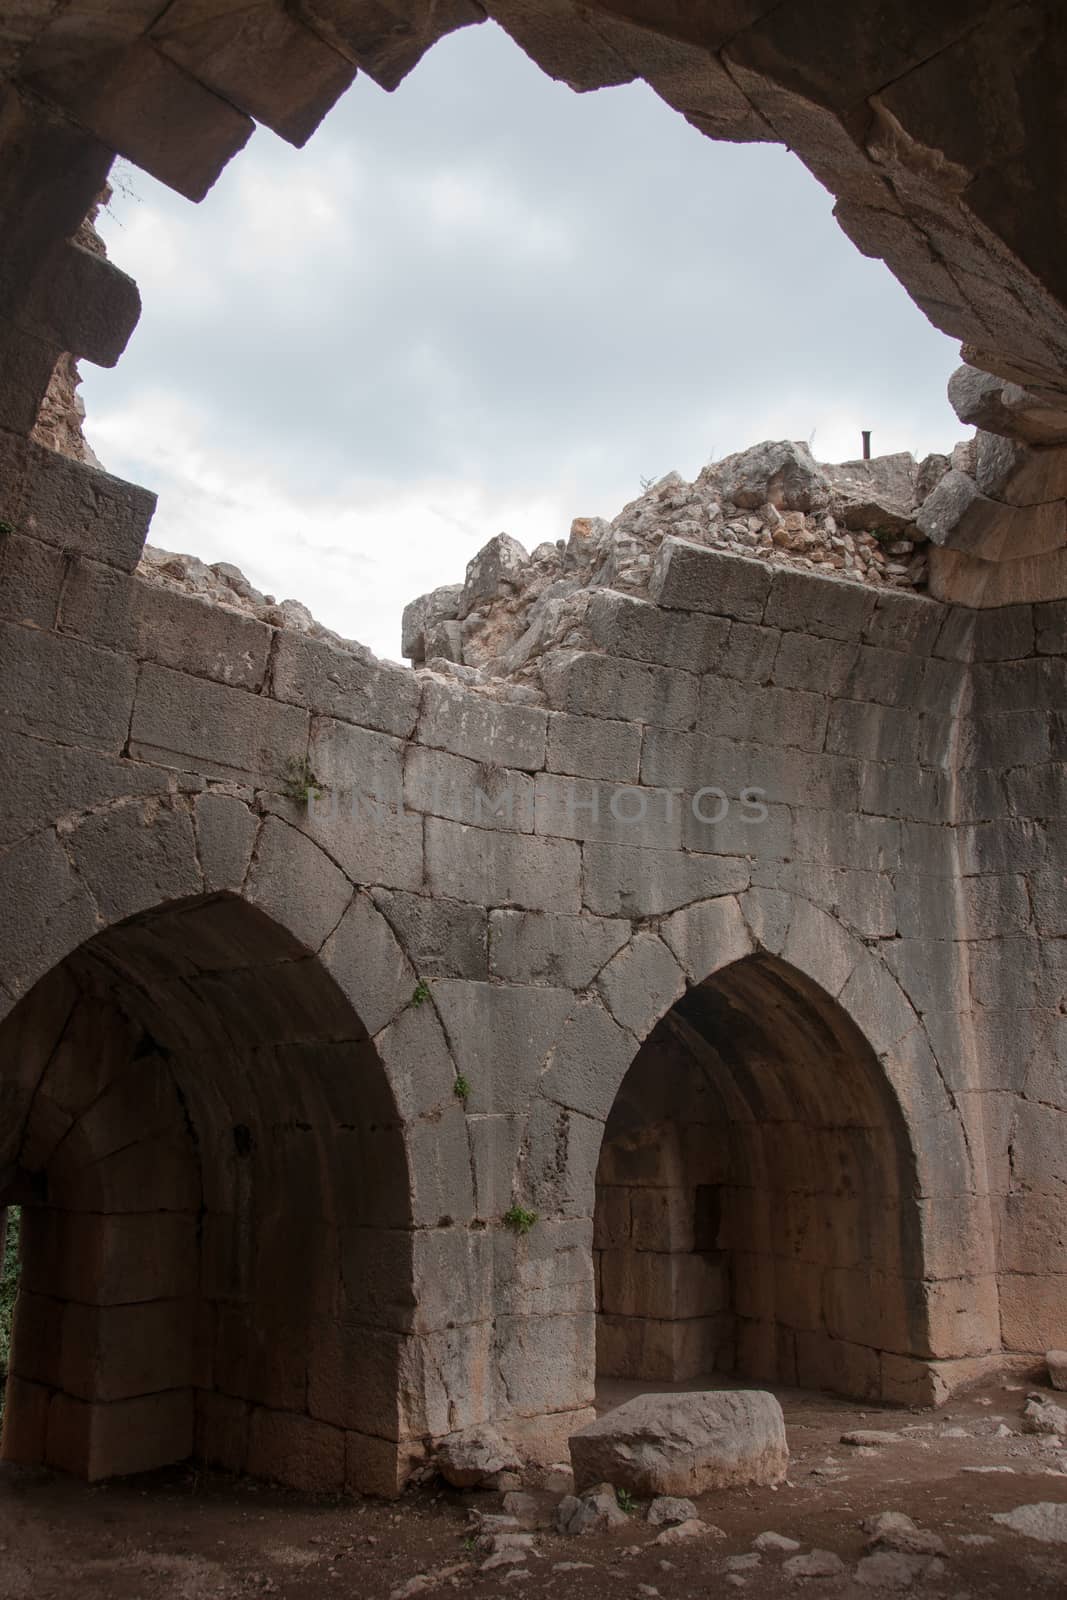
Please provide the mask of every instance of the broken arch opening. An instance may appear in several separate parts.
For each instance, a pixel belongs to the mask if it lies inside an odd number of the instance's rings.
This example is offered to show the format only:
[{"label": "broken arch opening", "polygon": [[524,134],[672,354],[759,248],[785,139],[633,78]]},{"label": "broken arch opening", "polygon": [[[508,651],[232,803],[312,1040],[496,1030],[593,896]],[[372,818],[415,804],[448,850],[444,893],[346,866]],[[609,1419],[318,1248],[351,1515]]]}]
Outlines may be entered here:
[{"label": "broken arch opening", "polygon": [[884,1359],[924,1351],[921,1252],[915,1204],[914,1162],[904,1120],[876,1055],[841,1007],[795,969],[762,953],[734,963],[687,992],[649,1035],[625,1077],[606,1125],[597,1176],[594,1243],[597,1291],[597,1376],[677,1383],[715,1372],[875,1399],[886,1397]]},{"label": "broken arch opening", "polygon": [[409,1191],[402,1129],[381,1062],[353,1008],[321,964],[278,924],[241,900],[217,895],[138,917],[91,939],[38,983],[0,1026],[0,1089],[12,1137],[3,1154],[1,1201],[20,1200],[22,1261],[4,1413],[2,1456],[66,1469],[91,1480],[163,1466],[189,1458],[314,1489],[376,1487],[397,1452],[398,1410],[386,1369],[397,1360],[411,1313]]}]

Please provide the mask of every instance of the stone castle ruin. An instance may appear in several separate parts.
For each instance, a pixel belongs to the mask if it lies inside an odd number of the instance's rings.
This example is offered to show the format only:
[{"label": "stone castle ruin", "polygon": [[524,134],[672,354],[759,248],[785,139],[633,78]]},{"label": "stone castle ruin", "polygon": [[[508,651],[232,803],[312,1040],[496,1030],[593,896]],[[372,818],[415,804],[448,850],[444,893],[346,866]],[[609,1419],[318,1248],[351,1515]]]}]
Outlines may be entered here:
[{"label": "stone castle ruin", "polygon": [[[1067,857],[1067,278],[1059,245],[1062,19],[1054,5],[757,4],[655,0],[317,0],[155,8],[30,3],[0,25],[0,764],[0,1206],[21,1205],[21,1281],[4,1407],[2,1456],[98,1479],[192,1459],[306,1488],[394,1494],[451,1442],[491,1430],[509,1462],[554,1464],[592,1415],[597,1378],[684,1382],[714,1372],[896,1405],[934,1406],[1004,1366],[1035,1370],[1067,1337]],[[787,142],[837,198],[837,219],[863,252],[885,260],[929,318],[964,344],[950,396],[973,437],[946,456],[818,464],[804,445],[776,441],[652,486],[610,524],[591,517],[529,554],[503,534],[478,554],[464,580],[408,606],[400,668],[319,627],[299,605],[257,594],[239,572],[146,547],[154,496],[105,473],[78,443],[73,361],[116,362],[139,315],[138,291],[84,229],[116,151],[195,201],[260,122],[300,145],[359,69],[393,88],[438,36],[490,14],[550,74],[582,91],[641,78],[709,137]]]}]

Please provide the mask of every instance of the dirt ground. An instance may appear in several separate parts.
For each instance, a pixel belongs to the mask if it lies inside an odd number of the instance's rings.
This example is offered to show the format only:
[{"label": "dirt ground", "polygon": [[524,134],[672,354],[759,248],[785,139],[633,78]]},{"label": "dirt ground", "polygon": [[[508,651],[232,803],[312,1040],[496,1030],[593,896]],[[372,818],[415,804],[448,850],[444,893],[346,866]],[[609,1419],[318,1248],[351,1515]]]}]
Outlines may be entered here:
[{"label": "dirt ground", "polygon": [[[910,1589],[945,1598],[1067,1596],[1067,1545],[1044,1544],[995,1523],[993,1514],[1036,1502],[1067,1504],[1067,1448],[1017,1430],[1029,1385],[1004,1380],[934,1413],[866,1410],[826,1396],[781,1392],[792,1455],[789,1481],[778,1489],[718,1491],[699,1502],[700,1518],[720,1530],[664,1547],[638,1505],[624,1528],[565,1538],[546,1528],[536,1534],[536,1550],[515,1567],[482,1572],[485,1553],[474,1547],[471,1510],[500,1511],[501,1495],[421,1487],[393,1504],[357,1499],[315,1499],[186,1467],[90,1488],[56,1474],[0,1468],[0,1600],[78,1596],[80,1600],[237,1600],[260,1595],[309,1600],[325,1597],[449,1596],[467,1591],[478,1600],[520,1595],[526,1600],[618,1600],[742,1595],[747,1600],[787,1595],[873,1597],[890,1591],[862,1585],[854,1576],[867,1539],[860,1520],[886,1510],[903,1512],[945,1540],[944,1567]],[[755,1537],[768,1529],[798,1540],[802,1550],[834,1551],[847,1564],[843,1576],[799,1580],[782,1571],[788,1556],[769,1552],[746,1564]],[[858,1428],[892,1429],[904,1439],[862,1451],[841,1443],[841,1433]]]}]

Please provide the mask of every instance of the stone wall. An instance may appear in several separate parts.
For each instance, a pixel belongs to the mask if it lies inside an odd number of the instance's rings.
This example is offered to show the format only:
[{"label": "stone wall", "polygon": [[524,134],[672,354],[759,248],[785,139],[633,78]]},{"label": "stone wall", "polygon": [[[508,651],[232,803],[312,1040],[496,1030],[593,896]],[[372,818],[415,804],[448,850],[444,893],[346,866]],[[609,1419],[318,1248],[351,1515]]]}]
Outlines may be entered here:
[{"label": "stone wall", "polygon": [[967,714],[961,722],[959,853],[977,1079],[984,1095],[986,1148],[996,1236],[1004,1342],[1011,1348],[1037,1349],[1063,1327],[1067,1258],[1067,1213],[1064,1208],[1065,1000],[1067,993],[1067,878],[1064,860],[1065,772],[1067,605],[1059,601],[981,613],[976,619]]},{"label": "stone wall", "polygon": [[[935,325],[966,342],[959,412],[981,430],[973,462],[952,463],[924,520],[934,594],[987,610],[982,618],[917,595],[775,566],[672,533],[660,541],[643,595],[603,584],[594,627],[545,654],[538,685],[391,668],[270,608],[220,606],[137,574],[153,497],[30,439],[61,358],[116,362],[140,310],[136,286],[77,237],[117,149],[187,196],[200,198],[260,121],[300,144],[360,68],[392,88],[442,32],[483,17],[469,1],[296,7],[270,2],[249,13],[157,12],[25,7],[0,43],[0,357],[0,773],[0,1007],[0,1198],[24,1201],[26,1258],[3,1440],[8,1456],[101,1475],[196,1454],[304,1486],[395,1489],[439,1437],[492,1419],[531,1458],[552,1459],[589,1410],[597,1365],[594,1221],[601,1150],[600,1319],[632,1319],[608,1365],[658,1361],[666,1322],[676,1369],[709,1359],[892,1401],[936,1401],[993,1361],[1063,1343],[1060,743],[1064,635],[1055,598],[1064,594],[1065,309],[1055,125],[1066,38],[1057,6],[864,4],[668,7],[656,1],[493,0],[488,9],[545,70],[582,90],[641,78],[709,136],[787,142],[837,197],[837,219],[862,250],[887,262]],[[622,1160],[623,1110],[651,1059],[683,1034],[723,1104],[703,1154],[642,1185]],[[643,1187],[682,1212],[677,1232],[638,1234]],[[685,1102],[659,1107],[666,1151]]]},{"label": "stone wall", "polygon": [[[966,613],[913,594],[791,570],[667,537],[659,547],[649,600],[606,590],[599,648],[568,653],[536,705],[373,657],[137,575],[151,497],[89,468],[27,445],[0,556],[3,824],[4,1168],[37,1194],[26,1209],[27,1293],[19,1315],[4,1449],[101,1475],[130,1465],[130,1416],[162,1460],[187,1452],[316,1487],[342,1481],[392,1492],[438,1437],[493,1419],[532,1457],[552,1460],[591,1404],[596,1364],[598,1163],[603,1207],[620,1125],[652,1050],[713,1063],[701,1161],[656,1184],[702,1228],[703,1265],[669,1263],[681,1318],[664,1318],[625,1264],[599,1276],[601,1317],[688,1321],[671,1360],[723,1364],[892,1401],[934,1402],[1008,1350],[1037,1354],[1065,1315],[1054,1226],[1060,1081],[1055,920],[1056,695],[1064,668],[1057,611]],[[148,1302],[128,1233],[147,1209],[176,1232],[153,1231],[160,1292]],[[174,1365],[145,1372],[122,1354],[143,1337],[157,1316]],[[615,1360],[644,1365],[649,1341],[640,1333]],[[164,1117],[141,1114],[155,1074]],[[656,1111],[663,1124],[688,1119],[684,1100]]]}]

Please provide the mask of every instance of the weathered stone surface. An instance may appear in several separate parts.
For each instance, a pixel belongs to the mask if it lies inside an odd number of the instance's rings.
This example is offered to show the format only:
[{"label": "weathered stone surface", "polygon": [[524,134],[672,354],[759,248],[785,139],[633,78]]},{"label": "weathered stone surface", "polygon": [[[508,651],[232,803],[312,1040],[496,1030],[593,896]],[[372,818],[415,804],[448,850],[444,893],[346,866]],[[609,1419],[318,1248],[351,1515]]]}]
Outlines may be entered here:
[{"label": "weathered stone surface", "polygon": [[1067,449],[1047,446],[1031,446],[990,433],[980,431],[977,436],[975,481],[980,492],[996,500],[1015,506],[1026,506],[1064,498],[1067,494]]},{"label": "weathered stone surface", "polygon": [[0,433],[0,474],[5,486],[4,517],[18,532],[64,550],[75,550],[130,572],[136,567],[156,504],[155,494],[8,433]]},{"label": "weathered stone surface", "polygon": [[259,823],[246,802],[232,795],[216,791],[209,791],[198,796],[195,805],[197,851],[204,877],[205,889],[238,891],[244,881]]},{"label": "weathered stone surface", "polygon": [[781,1572],[791,1580],[823,1579],[830,1580],[843,1578],[847,1570],[840,1556],[833,1552],[820,1549],[814,1549],[807,1553],[792,1556],[782,1563]]},{"label": "weathered stone surface", "polygon": [[291,762],[300,760],[307,748],[308,712],[297,706],[281,705],[262,696],[150,664],[141,672],[129,732],[132,751],[164,767],[195,768],[210,776],[248,778],[285,783]]},{"label": "weathered stone surface", "polygon": [[434,1001],[454,1049],[458,1069],[470,1082],[469,1110],[488,1113],[520,1112],[526,1103],[538,1072],[574,1003],[569,989],[540,987],[533,993],[521,986],[438,979],[433,986]]},{"label": "weathered stone surface", "polygon": [[[415,970],[400,944],[370,897],[362,894],[349,898],[339,894],[343,912],[338,922],[329,925],[329,917],[336,908],[328,893],[323,893],[323,921],[328,925],[328,936],[322,947],[322,960],[346,994],[351,996],[357,1008],[360,1021],[369,1034],[375,1035],[410,1002],[416,986]],[[378,897],[387,893],[379,890]]]},{"label": "weathered stone surface", "polygon": [[118,751],[125,742],[136,679],[136,663],[128,657],[50,632],[9,623],[0,623],[0,675],[5,685],[4,712],[19,725],[61,742]]},{"label": "weathered stone surface", "polygon": [[0,958],[7,994],[16,996],[97,929],[95,908],[85,885],[75,876],[68,857],[54,833],[42,833],[18,850],[9,852],[0,861],[0,890],[11,913],[0,935]]},{"label": "weathered stone surface", "polygon": [[419,686],[414,674],[386,663],[365,662],[354,655],[288,628],[279,633],[272,671],[272,684],[274,697],[348,722],[402,736],[410,735],[414,728],[419,704]]},{"label": "weathered stone surface", "polygon": [[680,667],[692,672],[713,670],[728,639],[729,625],[725,619],[696,613],[675,617],[654,604],[608,590],[595,593],[587,611],[587,623],[595,644],[608,653],[657,664]]},{"label": "weathered stone surface", "polygon": [[665,849],[643,849],[622,844],[586,843],[583,848],[583,891],[587,908],[603,916],[659,916],[696,897],[712,897],[748,888],[750,873],[748,863],[738,857],[709,855],[688,858],[679,852]]},{"label": "weathered stone surface", "polygon": [[544,766],[546,734],[546,714],[538,708],[503,704],[430,679],[426,684],[419,724],[419,742],[492,766],[537,771]]},{"label": "weathered stone surface", "polygon": [[690,727],[696,718],[700,681],[693,673],[587,653],[560,652],[542,664],[542,677],[549,706],[566,712],[615,718],[619,707],[625,705],[634,720],[666,727]]},{"label": "weathered stone surface", "polygon": [[500,534],[486,544],[469,562],[456,615],[463,619],[477,607],[514,591],[521,581],[521,575],[528,559],[526,550],[518,541],[505,534]]},{"label": "weathered stone surface", "polygon": [[826,638],[849,640],[857,638],[869,628],[875,611],[876,597],[869,588],[853,583],[828,584],[815,574],[781,570],[773,574],[765,611],[765,619],[768,624],[785,629],[802,630]]},{"label": "weathered stone surface", "polygon": [[640,1495],[686,1495],[742,1483],[775,1484],[784,1480],[789,1460],[781,1409],[772,1395],[759,1391],[706,1391],[687,1394],[643,1395],[631,1400],[571,1437],[570,1447],[577,1485],[606,1481]]},{"label": "weathered stone surface", "polygon": [[598,979],[598,986],[615,1019],[638,1038],[643,1038],[667,1012],[673,1003],[685,991],[685,976],[667,945],[653,933],[640,933],[605,966]]},{"label": "weathered stone surface", "polygon": [[6,620],[51,630],[54,622],[66,563],[60,552],[38,540],[24,538],[12,532],[0,534],[0,615]]},{"label": "weathered stone surface", "polygon": [[236,107],[296,145],[304,145],[325,114],[354,79],[356,68],[296,15],[279,14],[272,8],[256,8],[250,13],[205,15],[191,0],[177,0],[155,24],[151,35],[163,54]]},{"label": "weathered stone surface", "polygon": [[709,612],[741,621],[762,622],[771,576],[765,565],[711,551],[692,543],[671,537],[664,540],[656,559],[649,588],[650,597],[659,605],[675,609]]},{"label": "weathered stone surface", "polygon": [[443,586],[417,598],[406,606],[402,614],[402,654],[417,665],[426,659],[426,635],[442,622],[457,619],[464,586],[456,584]]},{"label": "weathered stone surface", "polygon": [[556,1520],[556,1531],[561,1534],[573,1535],[625,1525],[629,1519],[618,1503],[614,1488],[611,1484],[604,1483],[590,1488],[580,1495],[565,1495],[559,1504]]},{"label": "weathered stone surface", "polygon": [[948,397],[961,421],[987,431],[1036,445],[1067,444],[1067,404],[1044,402],[1018,385],[968,366],[962,366],[955,371],[949,381]]},{"label": "weathered stone surface", "polygon": [[769,1530],[760,1533],[753,1541],[754,1550],[762,1552],[789,1553],[796,1551],[800,1548],[799,1541]]},{"label": "weathered stone surface", "polygon": [[73,832],[70,849],[82,880],[89,885],[103,918],[109,922],[200,892],[204,885],[195,847],[192,821],[187,809],[166,799],[135,800],[88,818]]},{"label": "weathered stone surface", "polygon": [[521,833],[534,832],[534,780],[530,775],[517,770],[456,757],[439,750],[414,747],[406,753],[403,789],[407,809],[485,828],[499,828]]},{"label": "weathered stone surface", "polygon": [[199,674],[257,691],[264,682],[272,635],[269,627],[237,612],[172,592],[98,563],[82,560],[75,565],[64,588],[58,629],[171,668]]},{"label": "weathered stone surface", "polygon": [[630,925],[622,919],[604,919],[588,916],[565,916],[507,910],[491,912],[489,920],[489,958],[492,975],[515,982],[559,984],[576,990],[585,988],[630,937]]},{"label": "weathered stone surface", "polygon": [[682,842],[683,814],[672,794],[640,785],[617,785],[545,773],[536,778],[534,822],[535,833],[567,839],[613,842],[638,848],[677,848]]},{"label": "weathered stone surface", "polygon": [[896,1591],[938,1582],[946,1574],[945,1562],[933,1556],[915,1554],[894,1550],[880,1550],[863,1558],[858,1562],[855,1573],[856,1583],[863,1589],[881,1592]]},{"label": "weathered stone surface", "polygon": [[829,487],[825,476],[804,444],[790,441],[779,441],[766,443],[726,459],[717,466],[722,495],[737,506],[754,509],[770,503],[778,510],[809,511],[825,505],[829,496]]},{"label": "weathered stone surface", "polygon": [[[488,976],[488,924],[485,909],[446,899],[376,888],[371,896],[382,911],[417,970],[425,976],[453,976],[477,979]],[[532,981],[521,976],[519,981]]]},{"label": "weathered stone surface", "polygon": [[555,713],[549,716],[546,766],[549,771],[592,778],[608,779],[624,783],[637,780],[640,771],[641,728],[628,722]]},{"label": "weathered stone surface", "polygon": [[913,1556],[926,1556],[947,1555],[947,1548],[943,1539],[932,1531],[918,1527],[912,1519],[903,1513],[887,1511],[864,1520],[862,1527],[868,1535],[867,1548],[872,1551],[880,1550],[898,1552]]},{"label": "weathered stone surface", "polygon": [[724,896],[696,903],[674,913],[662,926],[663,938],[675,954],[690,982],[700,983],[711,973],[751,953],[752,937],[736,897]]},{"label": "weathered stone surface", "polygon": [[1020,1506],[1009,1512],[994,1514],[992,1520],[1040,1543],[1067,1544],[1067,1504],[1043,1502]]},{"label": "weathered stone surface", "polygon": [[1060,1350],[1049,1350],[1046,1355],[1046,1362],[1052,1386],[1059,1390],[1067,1390],[1067,1352]]},{"label": "weathered stone surface", "polygon": [[435,1459],[438,1470],[443,1478],[455,1487],[465,1489],[480,1487],[501,1472],[517,1469],[520,1464],[514,1451],[505,1442],[496,1430],[490,1427],[479,1427],[448,1436],[440,1441],[437,1447]]},{"label": "weathered stone surface", "polygon": [[[635,1046],[634,1036],[614,1020],[599,999],[589,998],[578,1003],[565,1023],[538,1084],[541,1094],[559,1105],[587,1116],[601,1119],[607,1115],[614,1092],[633,1058]],[[600,1139],[588,1129],[582,1129],[582,1137]]]},{"label": "weathered stone surface", "polygon": [[1023,1431],[1030,1433],[1062,1436],[1067,1434],[1067,1409],[1052,1402],[1044,1400],[1039,1395],[1029,1398],[1024,1408],[1022,1424]]},{"label": "weathered stone surface", "polygon": [[683,1523],[697,1517],[697,1509],[691,1500],[668,1496],[660,1496],[651,1501],[645,1519],[654,1526],[662,1526]]},{"label": "weathered stone surface", "polygon": [[464,826],[435,818],[427,818],[425,826],[427,880],[432,894],[491,907],[517,907],[533,910],[575,914],[581,909],[581,859],[578,845],[568,840],[533,837]]}]

